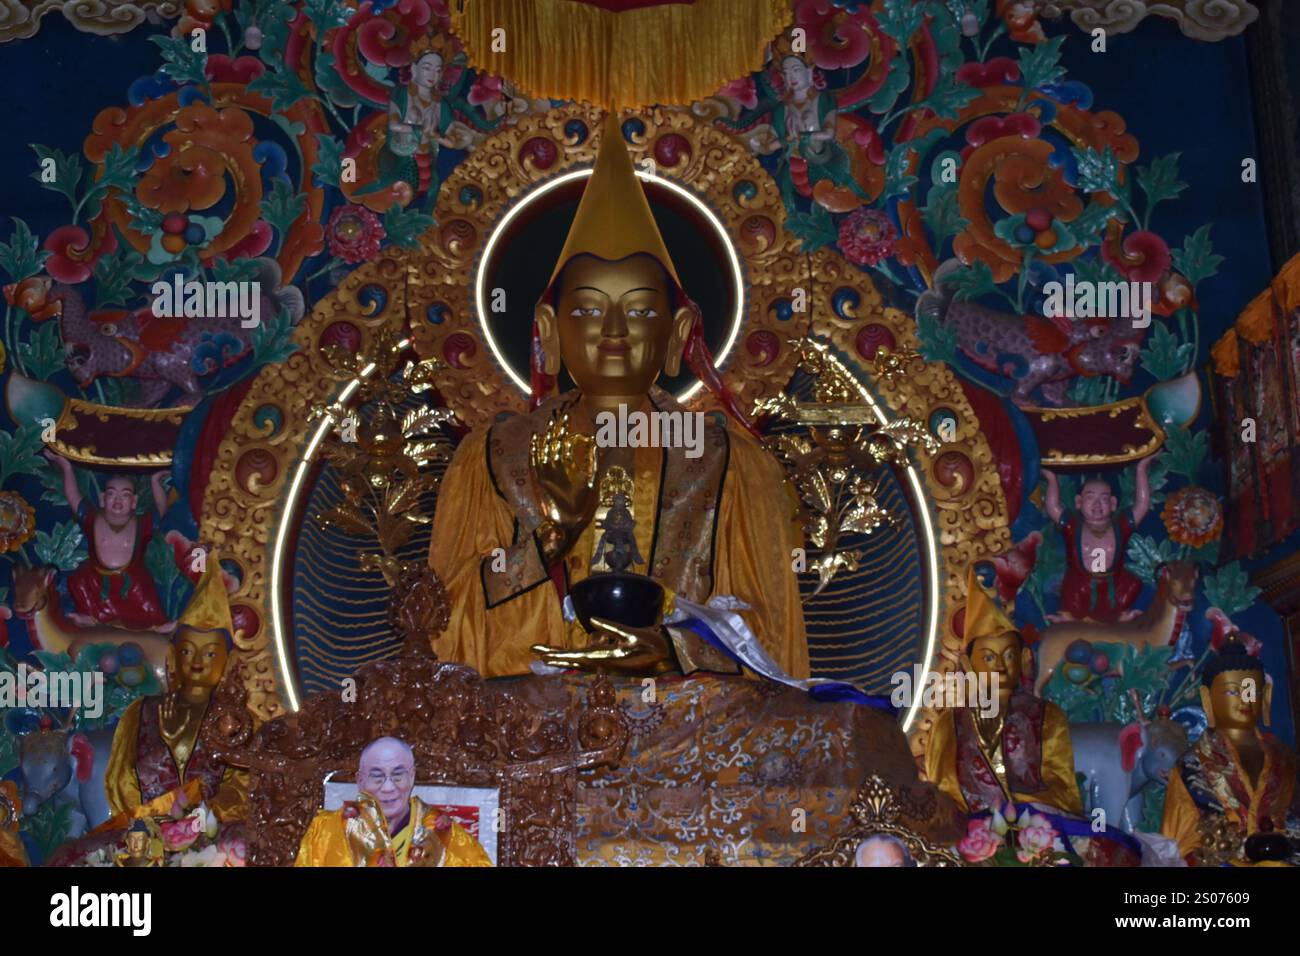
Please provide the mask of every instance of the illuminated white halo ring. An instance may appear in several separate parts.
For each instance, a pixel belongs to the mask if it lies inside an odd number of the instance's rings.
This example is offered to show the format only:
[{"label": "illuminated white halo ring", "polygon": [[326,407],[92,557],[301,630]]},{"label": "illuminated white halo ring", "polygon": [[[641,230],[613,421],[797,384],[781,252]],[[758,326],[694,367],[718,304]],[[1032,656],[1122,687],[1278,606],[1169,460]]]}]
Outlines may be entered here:
[{"label": "illuminated white halo ring", "polygon": [[[516,217],[531,204],[556,189],[578,179],[589,177],[593,171],[589,168],[568,172],[549,180],[529,193],[504,214],[488,238],[479,261],[474,290],[476,316],[485,339],[498,365],[524,395],[532,393],[530,383],[509,364],[494,339],[485,309],[485,288],[487,269],[497,244]],[[686,200],[710,225],[725,250],[730,268],[735,305],[726,340],[715,360],[717,367],[722,368],[738,337],[745,315],[745,293],[741,261],[723,222],[698,195],[673,180],[638,169],[635,174],[643,180],[652,181]],[[675,397],[684,403],[694,396],[704,384],[697,380]]]}]

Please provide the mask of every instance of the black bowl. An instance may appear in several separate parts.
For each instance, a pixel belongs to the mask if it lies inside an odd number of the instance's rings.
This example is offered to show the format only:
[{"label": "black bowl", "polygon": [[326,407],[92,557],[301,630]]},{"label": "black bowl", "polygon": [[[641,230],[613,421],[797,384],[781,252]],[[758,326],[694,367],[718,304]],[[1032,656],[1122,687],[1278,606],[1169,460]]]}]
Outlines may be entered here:
[{"label": "black bowl", "polygon": [[623,573],[598,573],[579,582],[569,589],[575,612],[579,621],[586,630],[592,631],[591,618],[602,618],[624,626],[642,628],[655,626],[660,622],[664,592],[662,586],[651,578],[642,575]]}]

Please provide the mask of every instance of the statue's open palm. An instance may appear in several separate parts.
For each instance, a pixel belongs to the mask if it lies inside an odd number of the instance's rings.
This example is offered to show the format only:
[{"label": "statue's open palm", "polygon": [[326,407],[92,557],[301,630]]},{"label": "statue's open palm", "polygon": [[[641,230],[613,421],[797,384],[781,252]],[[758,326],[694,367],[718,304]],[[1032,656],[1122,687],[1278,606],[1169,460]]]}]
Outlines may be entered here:
[{"label": "statue's open palm", "polygon": [[598,496],[595,486],[597,465],[594,439],[587,435],[569,432],[569,415],[553,413],[544,433],[533,435],[530,441],[530,463],[548,518],[571,533],[578,531],[593,517]]}]

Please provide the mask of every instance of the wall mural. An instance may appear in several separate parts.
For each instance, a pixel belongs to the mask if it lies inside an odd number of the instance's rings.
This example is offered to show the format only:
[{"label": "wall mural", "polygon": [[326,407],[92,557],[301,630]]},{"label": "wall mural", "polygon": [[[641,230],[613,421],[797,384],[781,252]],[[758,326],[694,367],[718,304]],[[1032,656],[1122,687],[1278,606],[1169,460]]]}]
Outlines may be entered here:
[{"label": "wall mural", "polygon": [[[7,701],[0,737],[1,856],[38,863],[280,864],[337,853],[320,808],[322,773],[355,769],[360,747],[403,723],[424,783],[501,788],[503,805],[541,817],[482,856],[479,812],[416,819],[413,846],[449,863],[857,863],[872,832],[926,865],[1120,864],[1278,859],[1256,836],[1288,830],[1294,735],[1286,635],[1242,570],[1250,511],[1256,471],[1295,441],[1266,420],[1268,382],[1295,382],[1291,300],[1269,349],[1252,342],[1209,403],[1206,296],[1235,266],[1211,219],[1172,231],[1198,214],[1179,150],[1153,156],[1123,113],[1068,70],[1062,49],[1099,43],[1085,5],[975,0],[689,4],[671,15],[727,18],[742,6],[769,30],[735,53],[748,68],[708,80],[689,70],[662,82],[686,99],[620,99],[612,125],[598,96],[563,95],[561,74],[528,82],[505,4],[416,0],[123,4],[112,30],[144,30],[153,52],[126,89],[88,88],[101,108],[88,129],[32,131],[28,166],[12,171],[60,223],[46,231],[15,215],[0,233],[6,431],[0,435],[0,613],[8,625],[0,665],[17,683],[103,680],[102,707]],[[769,512],[707,498],[712,531],[670,505],[698,498],[710,465],[664,466],[656,497],[603,471],[583,548],[610,547],[606,566],[551,561],[548,529],[568,548],[563,521],[510,487],[547,464],[520,431],[580,376],[566,347],[562,380],[533,317],[561,248],[580,251],[582,209],[626,155],[650,196],[654,240],[625,249],[665,262],[670,286],[709,306],[676,346],[682,369],[656,408],[704,412],[708,442],[729,434],[725,473],[786,476]],[[528,648],[582,629],[520,609],[521,658],[492,643],[496,570],[516,608],[559,592],[640,562],[703,633],[672,645],[683,679],[648,701],[614,654],[599,679],[574,673],[575,659],[542,655],[564,671],[504,685],[493,677],[529,673]],[[763,542],[790,537],[791,601],[754,582],[749,620],[799,620],[758,659],[734,650],[709,580],[745,581],[722,552]],[[1005,681],[996,728],[941,694],[964,671]],[[470,714],[497,756],[442,756],[432,727]],[[1263,807],[1230,755],[1256,745],[1278,781]],[[747,810],[718,820],[692,781],[727,778]],[[1183,30],[1206,41],[1244,30],[1255,10],[1243,2],[1217,27],[1179,13]],[[1222,684],[1240,674],[1268,677],[1242,727]],[[668,7],[592,3],[591,17],[634,17],[647,38]],[[1292,528],[1292,483],[1272,470],[1273,506],[1278,541]],[[820,822],[798,839],[778,825],[815,788]],[[544,421],[528,434],[571,469],[574,444]],[[1232,407],[1261,416],[1259,445],[1241,445]],[[522,740],[519,714],[542,715],[566,730]],[[349,682],[367,722],[362,728],[332,702]],[[697,715],[719,731],[685,743],[672,729]],[[472,586],[446,557],[471,537]],[[524,30],[545,31],[554,0],[540,0]],[[498,534],[503,569],[476,565]],[[1053,810],[1046,817],[1007,810],[1034,799]],[[509,499],[516,512],[497,528],[487,514]],[[1277,736],[1251,736],[1268,707]],[[470,446],[489,464],[480,479],[466,463]],[[744,669],[768,683],[707,678]],[[646,817],[627,793],[657,793]],[[725,754],[748,755],[737,779]]]}]

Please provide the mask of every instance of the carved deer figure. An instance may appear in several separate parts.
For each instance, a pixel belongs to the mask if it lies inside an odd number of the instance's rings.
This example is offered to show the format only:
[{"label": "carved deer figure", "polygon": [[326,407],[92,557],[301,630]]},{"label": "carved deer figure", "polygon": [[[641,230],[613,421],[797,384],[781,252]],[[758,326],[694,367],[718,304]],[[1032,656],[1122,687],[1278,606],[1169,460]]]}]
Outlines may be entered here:
[{"label": "carved deer figure", "polygon": [[1139,649],[1162,646],[1175,642],[1194,603],[1197,572],[1195,564],[1188,561],[1176,561],[1163,566],[1159,573],[1156,598],[1148,609],[1131,621],[1113,624],[1073,621],[1056,624],[1044,630],[1036,648],[1038,667],[1034,688],[1039,695],[1064,658],[1067,648],[1076,640],[1095,642],[1129,644]]},{"label": "carved deer figure", "polygon": [[81,649],[92,644],[109,644],[119,647],[132,642],[140,647],[146,660],[164,689],[167,685],[167,664],[171,646],[171,635],[148,630],[140,631],[105,625],[78,629],[67,620],[52,592],[53,568],[14,566],[14,612],[27,622],[29,637],[35,649],[67,653],[73,661]]}]

